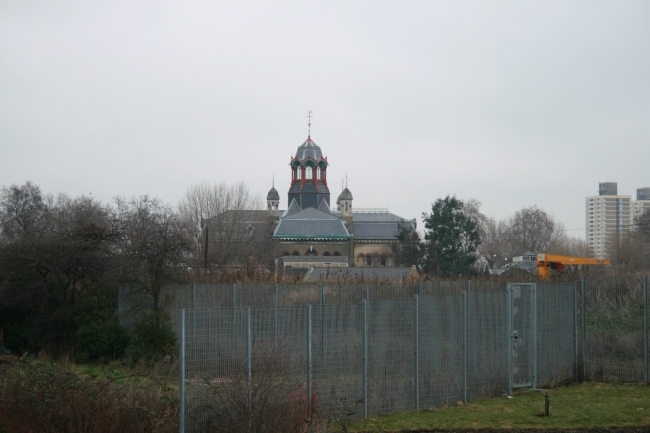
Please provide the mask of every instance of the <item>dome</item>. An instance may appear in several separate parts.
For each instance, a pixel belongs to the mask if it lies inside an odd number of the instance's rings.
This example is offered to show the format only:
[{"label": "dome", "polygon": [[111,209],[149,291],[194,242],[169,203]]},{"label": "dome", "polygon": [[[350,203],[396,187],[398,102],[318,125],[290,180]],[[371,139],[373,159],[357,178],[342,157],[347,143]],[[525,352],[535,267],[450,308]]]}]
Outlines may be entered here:
[{"label": "dome", "polygon": [[346,187],[341,193],[338,198],[337,201],[337,203],[341,201],[342,200],[352,200],[353,198],[352,194],[348,188]]},{"label": "dome", "polygon": [[267,201],[272,200],[278,200],[279,202],[280,197],[278,192],[273,186],[269,192],[268,191],[267,197]]},{"label": "dome", "polygon": [[301,146],[299,146],[295,157],[303,161],[311,157],[312,160],[317,160],[323,157],[320,147],[313,142],[309,137]]}]

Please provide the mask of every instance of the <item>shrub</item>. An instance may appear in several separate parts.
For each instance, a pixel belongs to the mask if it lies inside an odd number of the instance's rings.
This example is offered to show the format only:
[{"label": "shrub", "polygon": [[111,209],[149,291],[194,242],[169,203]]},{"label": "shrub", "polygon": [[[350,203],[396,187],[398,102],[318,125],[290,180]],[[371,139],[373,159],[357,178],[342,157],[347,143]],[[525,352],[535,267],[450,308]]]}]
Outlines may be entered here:
[{"label": "shrub", "polygon": [[51,362],[35,361],[22,361],[13,366],[0,366],[0,430],[15,433],[55,432],[78,433],[84,432],[115,433],[128,431],[165,433],[177,431],[178,400],[167,388],[152,381],[131,377],[122,385],[116,385],[121,378],[96,380],[80,377],[73,372]]},{"label": "shrub", "polygon": [[81,326],[77,332],[77,359],[82,362],[86,362],[100,360],[109,360],[121,358],[124,356],[129,340],[126,329],[117,323],[106,322],[98,324],[90,324]]},{"label": "shrub", "polygon": [[211,391],[211,403],[196,409],[189,417],[194,422],[201,420],[202,431],[232,433],[246,431],[261,433],[283,432],[285,433],[304,432],[315,412],[316,402],[316,393],[312,387],[312,411],[308,411],[306,385],[298,381],[293,373],[288,367],[288,358],[282,356],[282,351],[276,346],[270,346],[253,357],[250,381],[247,373],[245,363],[241,362],[229,377],[209,380]]},{"label": "shrub", "polygon": [[157,360],[164,357],[177,354],[177,338],[171,326],[169,314],[152,311],[144,314],[133,326],[131,332],[131,341],[128,352],[132,361],[137,361],[141,359]]}]

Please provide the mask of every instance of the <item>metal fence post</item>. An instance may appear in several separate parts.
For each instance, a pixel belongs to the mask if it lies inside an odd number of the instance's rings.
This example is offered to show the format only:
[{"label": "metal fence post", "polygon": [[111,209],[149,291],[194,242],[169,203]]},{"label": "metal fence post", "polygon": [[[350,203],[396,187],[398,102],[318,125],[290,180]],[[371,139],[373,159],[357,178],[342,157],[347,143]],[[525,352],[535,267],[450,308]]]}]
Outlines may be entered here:
[{"label": "metal fence post", "polygon": [[275,344],[277,348],[279,337],[279,323],[278,325],[279,319],[279,285],[277,282],[275,285],[275,308],[274,312],[275,330]]},{"label": "metal fence post", "polygon": [[578,325],[577,302],[578,302],[577,295],[577,288],[576,284],[573,285],[574,303],[573,313],[574,351],[574,379],[577,383],[579,379],[578,374]]},{"label": "metal fence post", "polygon": [[513,287],[512,283],[508,283],[507,288],[507,321],[508,331],[507,335],[508,341],[507,348],[508,352],[507,354],[508,374],[508,383],[509,395],[512,396],[513,384],[514,380],[513,373],[513,304]]},{"label": "metal fence post", "polygon": [[233,357],[237,357],[237,348],[238,330],[238,326],[237,295],[237,287],[236,282],[233,286],[233,326],[232,324],[233,340],[232,344],[233,350]]},{"label": "metal fence post", "polygon": [[462,295],[462,334],[463,338],[462,349],[463,353],[462,358],[462,398],[463,402],[467,402],[467,292],[463,290]]},{"label": "metal fence post", "polygon": [[472,368],[472,351],[471,349],[473,345],[472,336],[472,322],[473,316],[472,312],[473,296],[472,287],[473,285],[472,280],[468,280],[467,295],[467,309],[466,307],[467,321],[466,325],[467,327],[467,358],[466,365],[467,363],[468,374],[471,374]]},{"label": "metal fence post", "polygon": [[533,283],[531,286],[531,305],[531,312],[532,344],[532,385],[533,389],[538,389],[538,346],[538,342],[537,335],[538,337],[537,326],[537,284]]},{"label": "metal fence post", "polygon": [[420,293],[420,282],[418,279],[416,282],[415,292],[418,296]]},{"label": "metal fence post", "polygon": [[643,279],[643,381],[647,386],[648,382],[648,278],[646,275]]},{"label": "metal fence post", "polygon": [[363,392],[364,418],[368,419],[368,384],[369,340],[369,328],[368,330],[369,320],[368,302],[365,298],[362,302],[363,308],[363,376],[362,380]]},{"label": "metal fence post", "polygon": [[370,285],[368,284],[366,284],[366,288],[365,299],[369,301],[370,301]]},{"label": "metal fence post", "polygon": [[248,423],[250,432],[252,420],[252,362],[251,323],[251,310],[249,306],[246,309],[246,364],[247,376],[248,404],[248,412],[249,416]]},{"label": "metal fence post", "polygon": [[323,369],[324,367],[324,287],[322,282],[319,287],[320,291],[319,316],[320,316],[319,321],[320,331],[319,329],[320,347],[320,368]]},{"label": "metal fence post", "polygon": [[414,349],[414,380],[415,402],[415,410],[418,411],[420,410],[419,392],[419,295],[415,293],[414,298],[414,327],[413,325],[414,332],[414,339],[413,343]]},{"label": "metal fence post", "polygon": [[180,309],[180,327],[179,350],[179,368],[180,372],[179,377],[179,433],[185,433],[185,309]]},{"label": "metal fence post", "polygon": [[307,330],[307,350],[308,354],[307,361],[308,362],[307,369],[307,400],[308,412],[307,416],[309,421],[311,421],[312,405],[312,338],[312,305],[308,305]]},{"label": "metal fence post", "polygon": [[586,322],[587,318],[586,295],[586,278],[583,276],[581,279],[581,310],[582,315],[581,320],[582,336],[581,334],[582,346],[582,380],[585,381],[587,380],[587,351]]}]

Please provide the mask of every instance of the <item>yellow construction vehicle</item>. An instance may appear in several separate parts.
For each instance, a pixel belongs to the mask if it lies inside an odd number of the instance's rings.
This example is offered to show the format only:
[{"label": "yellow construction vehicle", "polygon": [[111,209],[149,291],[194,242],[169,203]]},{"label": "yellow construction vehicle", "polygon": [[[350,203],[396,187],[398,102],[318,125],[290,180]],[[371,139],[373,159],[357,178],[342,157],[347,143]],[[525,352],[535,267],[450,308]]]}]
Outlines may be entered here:
[{"label": "yellow construction vehicle", "polygon": [[610,260],[603,260],[595,258],[590,258],[544,254],[538,254],[537,257],[538,275],[540,280],[544,281],[548,281],[550,276],[550,269],[555,269],[560,272],[568,265],[606,265],[610,264]]}]

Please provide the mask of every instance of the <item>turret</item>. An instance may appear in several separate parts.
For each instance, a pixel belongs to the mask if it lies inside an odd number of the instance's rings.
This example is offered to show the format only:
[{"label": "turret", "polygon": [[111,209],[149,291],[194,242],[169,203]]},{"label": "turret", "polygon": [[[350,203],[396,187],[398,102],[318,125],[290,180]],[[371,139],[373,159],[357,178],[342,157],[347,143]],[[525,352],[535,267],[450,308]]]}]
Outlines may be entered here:
[{"label": "turret", "polygon": [[337,200],[338,209],[341,213],[341,217],[352,217],[352,202],[353,198],[352,194],[348,188],[346,187],[339,196]]},{"label": "turret", "polygon": [[271,215],[276,216],[278,215],[280,197],[278,192],[273,186],[269,192],[268,191],[267,198],[267,209]]},{"label": "turret", "polygon": [[323,200],[330,204],[330,193],[327,184],[327,171],[328,165],[327,158],[323,156],[321,149],[309,138],[298,149],[294,157],[292,157],[290,162],[291,174],[291,186],[288,194],[289,204],[295,199],[300,208],[305,209],[311,207],[318,208]]}]

